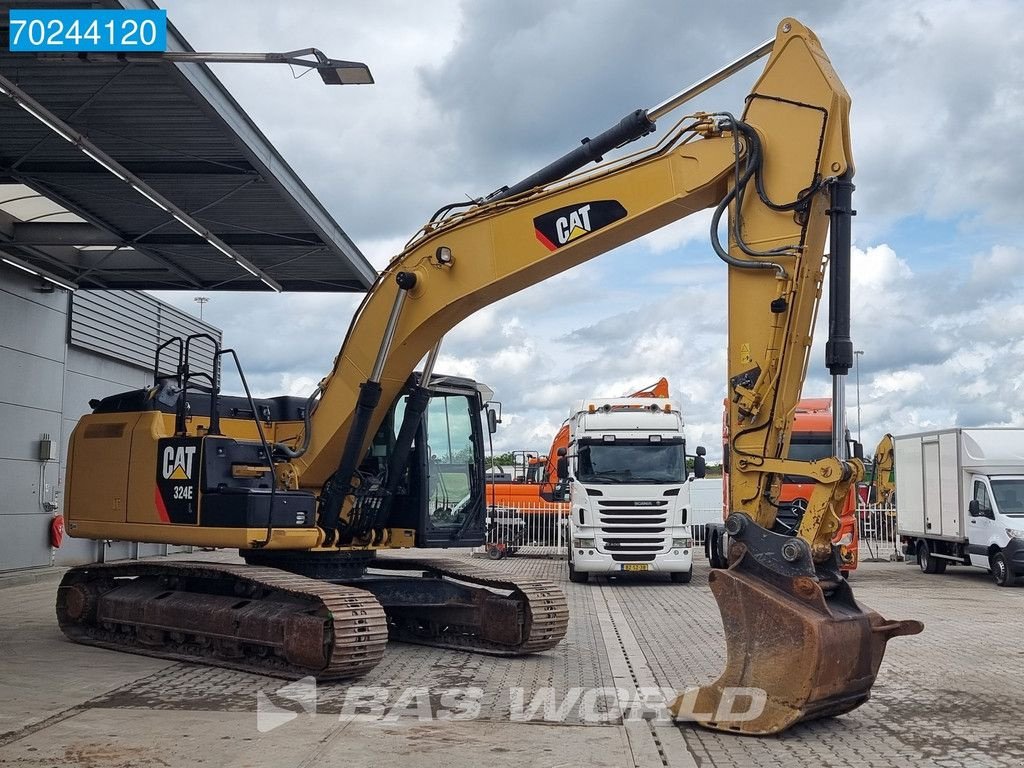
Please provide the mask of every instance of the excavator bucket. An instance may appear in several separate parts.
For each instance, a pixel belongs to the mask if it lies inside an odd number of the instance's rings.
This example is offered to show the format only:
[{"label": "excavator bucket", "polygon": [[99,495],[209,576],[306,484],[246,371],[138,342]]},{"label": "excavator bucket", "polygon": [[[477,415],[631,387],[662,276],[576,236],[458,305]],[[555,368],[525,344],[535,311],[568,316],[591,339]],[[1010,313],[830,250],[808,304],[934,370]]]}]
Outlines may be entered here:
[{"label": "excavator bucket", "polygon": [[712,729],[752,735],[776,734],[801,721],[847,713],[867,701],[890,637],[921,633],[924,624],[917,621],[886,621],[879,614],[856,604],[849,585],[834,567],[813,564],[805,541],[767,531],[744,515],[730,515],[732,534],[729,569],[713,571],[709,579],[723,619],[727,648],[726,670],[714,683],[691,690],[672,705],[677,720],[690,720]]}]

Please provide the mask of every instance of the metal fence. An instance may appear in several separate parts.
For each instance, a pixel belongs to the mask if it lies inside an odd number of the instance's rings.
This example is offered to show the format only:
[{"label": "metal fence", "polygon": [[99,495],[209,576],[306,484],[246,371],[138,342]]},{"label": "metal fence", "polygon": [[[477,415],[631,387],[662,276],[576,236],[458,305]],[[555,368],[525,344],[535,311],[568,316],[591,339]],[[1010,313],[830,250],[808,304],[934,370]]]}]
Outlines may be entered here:
[{"label": "metal fence", "polygon": [[[476,551],[495,559],[512,556],[566,557],[570,535],[569,505],[539,504],[519,507],[489,507],[486,521],[486,544]],[[860,503],[856,511],[858,525],[860,561],[871,562],[903,560],[897,526],[895,506]],[[721,510],[717,507],[706,509],[691,509],[689,516],[694,547],[698,549],[703,547],[707,521],[721,521]]]},{"label": "metal fence", "polygon": [[[494,559],[512,556],[566,557],[570,536],[569,505],[539,504],[517,507],[489,506],[486,521],[486,544],[476,551]],[[710,509],[690,509],[689,518],[695,548],[703,547],[706,520],[721,521],[721,507]]]},{"label": "metal fence", "polygon": [[480,550],[493,559],[517,555],[565,557],[569,542],[569,505],[538,504],[519,507],[492,506],[488,508],[486,523],[486,545]]},{"label": "metal fence", "polygon": [[859,503],[857,507],[857,517],[860,542],[860,560],[868,562],[891,561],[899,561],[904,559],[898,533],[896,510],[893,505],[868,504]]}]

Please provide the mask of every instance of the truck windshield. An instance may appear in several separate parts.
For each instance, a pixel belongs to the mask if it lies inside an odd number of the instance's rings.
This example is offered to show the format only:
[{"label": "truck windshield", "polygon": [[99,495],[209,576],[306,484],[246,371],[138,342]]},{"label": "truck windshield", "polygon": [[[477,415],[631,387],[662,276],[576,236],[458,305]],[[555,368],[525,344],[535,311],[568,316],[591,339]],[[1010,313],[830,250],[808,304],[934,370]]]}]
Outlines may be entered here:
[{"label": "truck windshield", "polygon": [[627,443],[619,441],[615,443],[584,443],[579,447],[577,479],[582,483],[599,484],[683,483],[686,478],[684,458],[684,448],[682,443]]},{"label": "truck windshield", "polygon": [[1019,517],[1024,517],[1024,479],[991,480],[991,485],[994,498],[998,510],[1005,515]]},{"label": "truck windshield", "polygon": [[793,460],[804,461],[814,461],[833,456],[831,433],[804,433],[794,432],[791,436],[788,458]]},{"label": "truck windshield", "polygon": [[[791,435],[791,439],[787,458],[792,460],[809,462],[827,458],[832,456],[832,442],[830,433],[819,433],[795,432]],[[813,482],[813,478],[797,475],[785,475],[782,481],[786,483],[804,483]]]}]

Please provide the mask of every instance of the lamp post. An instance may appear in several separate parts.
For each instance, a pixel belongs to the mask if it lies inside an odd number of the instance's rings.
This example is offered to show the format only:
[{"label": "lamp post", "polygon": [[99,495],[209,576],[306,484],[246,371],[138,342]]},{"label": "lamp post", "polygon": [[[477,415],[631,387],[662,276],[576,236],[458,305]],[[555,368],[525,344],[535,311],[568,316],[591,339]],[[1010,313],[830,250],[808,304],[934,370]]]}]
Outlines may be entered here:
[{"label": "lamp post", "polygon": [[854,350],[855,360],[856,393],[857,411],[857,421],[858,433],[857,438],[858,442],[861,442],[861,420],[860,397],[859,370],[859,363],[860,357],[864,354],[863,350]]},{"label": "lamp post", "polygon": [[199,304],[200,310],[200,320],[203,320],[203,310],[206,303],[210,301],[210,297],[204,296],[194,296],[194,301]]},{"label": "lamp post", "polygon": [[127,52],[110,53],[94,52],[55,55],[49,58],[64,60],[106,61],[113,60],[132,63],[150,63],[164,61],[191,63],[272,63],[303,67],[316,70],[326,85],[363,85],[375,83],[367,64],[361,62],[332,59],[315,47],[295,51],[259,53],[175,51],[133,53]]}]

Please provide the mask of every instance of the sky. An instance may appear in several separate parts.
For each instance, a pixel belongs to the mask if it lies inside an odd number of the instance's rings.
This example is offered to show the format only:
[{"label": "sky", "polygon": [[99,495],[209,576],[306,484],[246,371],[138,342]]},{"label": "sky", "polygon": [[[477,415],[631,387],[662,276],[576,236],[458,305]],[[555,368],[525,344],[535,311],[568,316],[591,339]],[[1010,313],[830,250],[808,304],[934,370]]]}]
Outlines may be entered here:
[{"label": "sky", "polygon": [[[851,331],[859,364],[847,379],[848,425],[869,456],[881,435],[955,426],[1024,425],[1024,151],[1024,6],[1015,0],[697,3],[686,0],[510,0],[506,2],[303,2],[164,0],[170,19],[197,50],[279,51],[318,46],[331,57],[368,62],[376,85],[325,88],[315,74],[297,79],[286,66],[211,65],[214,72],[376,268],[381,269],[441,204],[478,197],[530,174],[635,109],[653,106],[770,37],[783,16],[793,16],[814,29],[852,98],[852,135],[856,174]],[[503,410],[494,450],[545,450],[575,400],[622,395],[666,377],[686,420],[688,444],[707,446],[710,461],[721,457],[721,405],[725,390],[726,268],[708,247],[709,214],[702,212],[480,310],[446,336],[436,371],[471,376],[493,388]],[[235,347],[258,395],[307,394],[332,366],[359,295],[213,293],[203,318],[223,329],[225,344]],[[761,66],[755,65],[689,103],[686,110],[738,112]],[[831,382],[824,368],[824,333],[817,333],[803,395],[830,396]],[[159,297],[196,314],[195,294],[160,292]]]}]

